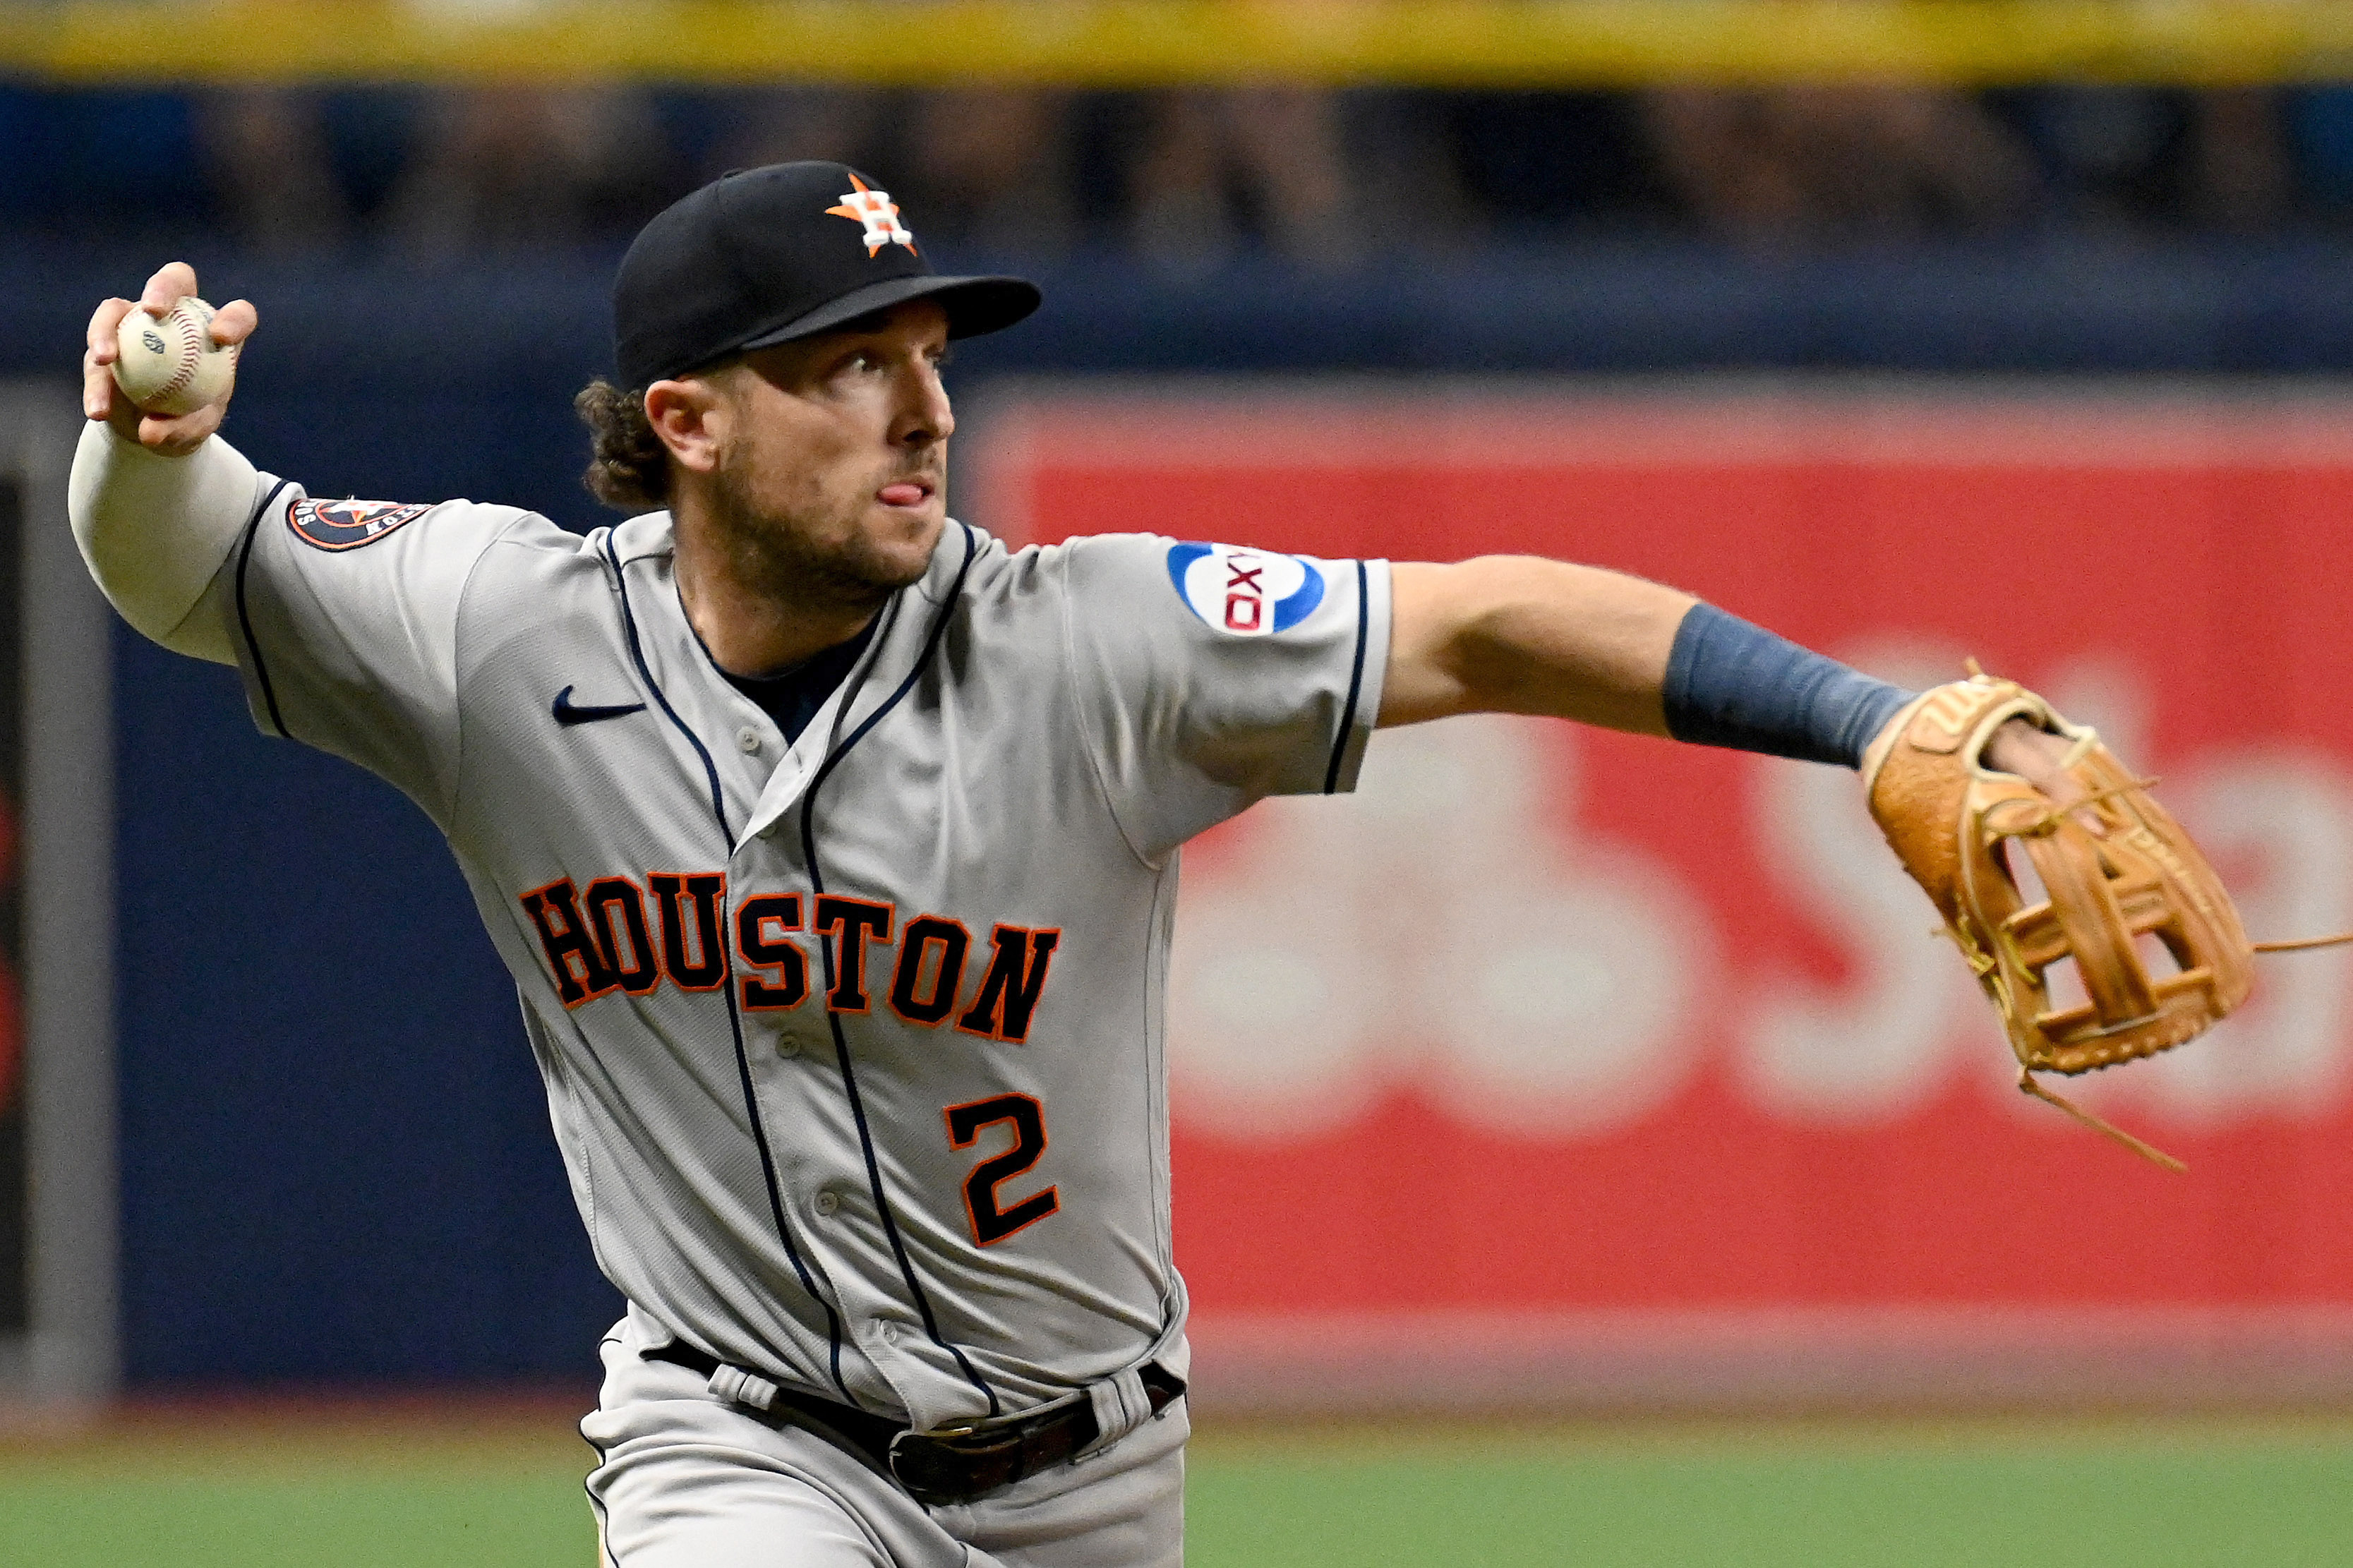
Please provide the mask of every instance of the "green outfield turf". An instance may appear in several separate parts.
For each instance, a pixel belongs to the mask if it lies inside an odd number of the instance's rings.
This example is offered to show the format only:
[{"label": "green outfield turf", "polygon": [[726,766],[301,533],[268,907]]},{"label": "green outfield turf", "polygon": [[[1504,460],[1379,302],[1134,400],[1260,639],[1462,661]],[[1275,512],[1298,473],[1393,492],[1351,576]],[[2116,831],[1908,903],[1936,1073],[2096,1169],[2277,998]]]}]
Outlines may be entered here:
[{"label": "green outfield turf", "polygon": [[1305,1564],[1783,1568],[1871,1564],[1899,1568],[2201,1568],[2353,1564],[2353,1426],[2163,1421],[1713,1425],[1698,1430],[1451,1435],[1446,1440],[1367,1443],[1363,1436],[1206,1445],[1191,1494],[1195,1568],[1303,1568]]},{"label": "green outfield turf", "polygon": [[[1310,1565],[1738,1565],[2206,1568],[2353,1564],[2353,1418],[2116,1418],[2095,1420],[1809,1421],[1210,1429],[1196,1444],[1189,1498],[1192,1568],[1306,1568]],[[589,1568],[593,1540],[578,1482],[586,1454],[554,1415],[449,1415],[411,1411],[384,1424],[278,1414],[178,1412],[85,1433],[0,1436],[0,1563],[42,1568]]]}]

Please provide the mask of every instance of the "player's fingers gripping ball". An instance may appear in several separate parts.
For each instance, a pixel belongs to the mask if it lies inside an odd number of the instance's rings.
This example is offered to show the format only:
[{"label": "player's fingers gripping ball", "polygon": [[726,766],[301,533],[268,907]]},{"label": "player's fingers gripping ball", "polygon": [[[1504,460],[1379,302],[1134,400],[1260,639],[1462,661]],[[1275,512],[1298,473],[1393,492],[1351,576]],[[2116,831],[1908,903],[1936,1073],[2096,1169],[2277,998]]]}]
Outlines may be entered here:
[{"label": "player's fingers gripping ball", "polygon": [[[2190,1040],[2244,1002],[2252,987],[2253,952],[2232,901],[2202,854],[2140,781],[2124,770],[2091,729],[2069,724],[2040,697],[2010,681],[1976,673],[1968,679],[1929,690],[1897,719],[1893,738],[1865,775],[1870,808],[1905,867],[1935,902],[1949,934],[2000,1014],[2021,1070],[2021,1088],[2082,1116],[2033,1082],[2035,1072],[2075,1074],[2153,1055]],[[2017,717],[2073,742],[2061,766],[2085,798],[2063,809],[2021,777],[1988,769],[1980,759],[1997,727]],[[2073,960],[2084,999],[2053,1000],[2052,982],[2063,960]],[[2102,1130],[2169,1165],[2147,1147],[2095,1121]],[[2042,891],[2035,897],[2021,871],[2029,865]]]},{"label": "player's fingers gripping ball", "polygon": [[111,367],[116,383],[132,401],[147,413],[174,416],[192,413],[225,397],[232,384],[238,347],[216,342],[208,331],[216,311],[207,302],[189,295],[176,301],[170,311],[159,318],[142,307],[127,312],[117,330],[118,355]]}]

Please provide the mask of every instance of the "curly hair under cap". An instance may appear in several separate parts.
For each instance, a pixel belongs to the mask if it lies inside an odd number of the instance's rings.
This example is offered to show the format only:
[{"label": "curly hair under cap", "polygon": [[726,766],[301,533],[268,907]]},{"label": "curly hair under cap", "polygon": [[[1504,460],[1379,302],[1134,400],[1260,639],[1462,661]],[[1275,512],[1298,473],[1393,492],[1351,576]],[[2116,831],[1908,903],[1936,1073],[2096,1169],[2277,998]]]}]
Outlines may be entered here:
[{"label": "curly hair under cap", "polygon": [[632,514],[665,506],[669,494],[669,454],[644,413],[642,397],[598,377],[575,397],[575,410],[592,433],[592,457],[582,479],[585,486],[599,503]]}]

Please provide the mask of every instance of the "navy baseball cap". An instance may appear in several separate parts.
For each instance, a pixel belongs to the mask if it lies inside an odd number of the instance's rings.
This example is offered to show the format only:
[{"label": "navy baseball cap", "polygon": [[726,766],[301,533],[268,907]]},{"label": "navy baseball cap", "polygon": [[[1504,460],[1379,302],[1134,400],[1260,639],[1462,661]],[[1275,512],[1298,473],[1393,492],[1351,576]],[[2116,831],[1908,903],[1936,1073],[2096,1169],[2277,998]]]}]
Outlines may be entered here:
[{"label": "navy baseball cap", "polygon": [[617,371],[632,390],[701,368],[736,353],[826,331],[876,310],[918,298],[935,298],[947,310],[951,338],[971,337],[1013,325],[1036,310],[1042,297],[1034,283],[1013,277],[943,277],[934,273],[887,192],[843,163],[798,161],[732,173],[679,200],[645,225],[621,262],[613,292]]}]

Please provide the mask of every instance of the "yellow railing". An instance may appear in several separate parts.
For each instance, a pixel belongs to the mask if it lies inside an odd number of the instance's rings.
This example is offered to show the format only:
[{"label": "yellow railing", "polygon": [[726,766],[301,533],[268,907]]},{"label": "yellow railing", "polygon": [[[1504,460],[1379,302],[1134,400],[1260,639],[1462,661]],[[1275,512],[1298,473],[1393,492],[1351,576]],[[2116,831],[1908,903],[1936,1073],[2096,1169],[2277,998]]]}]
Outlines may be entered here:
[{"label": "yellow railing", "polygon": [[56,82],[643,79],[727,83],[797,79],[888,85],[996,82],[1107,87],[1269,81],[1607,89],[1663,82],[1763,83],[1891,79],[1983,86],[2062,79],[2211,85],[2353,78],[2353,4],[2343,0],[78,0],[58,5],[0,0],[0,73]]}]

